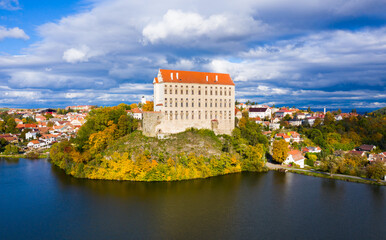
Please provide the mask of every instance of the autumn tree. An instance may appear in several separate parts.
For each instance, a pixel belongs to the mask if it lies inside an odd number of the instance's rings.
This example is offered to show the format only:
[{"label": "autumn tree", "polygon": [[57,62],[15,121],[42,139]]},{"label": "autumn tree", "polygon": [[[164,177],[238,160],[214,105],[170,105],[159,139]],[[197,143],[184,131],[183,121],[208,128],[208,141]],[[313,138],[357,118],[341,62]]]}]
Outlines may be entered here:
[{"label": "autumn tree", "polygon": [[154,111],[154,103],[152,102],[147,102],[142,106],[142,110],[145,111]]},{"label": "autumn tree", "polygon": [[288,148],[288,144],[285,140],[281,139],[282,140],[276,141],[273,144],[273,148],[272,150],[273,154],[272,156],[273,160],[279,163],[283,163],[286,159],[287,158],[289,149]]},{"label": "autumn tree", "polygon": [[324,125],[330,125],[334,123],[335,121],[334,115],[329,112],[328,111],[325,115],[324,120]]},{"label": "autumn tree", "polygon": [[0,121],[0,133],[4,133],[6,130],[6,125],[4,121]]}]

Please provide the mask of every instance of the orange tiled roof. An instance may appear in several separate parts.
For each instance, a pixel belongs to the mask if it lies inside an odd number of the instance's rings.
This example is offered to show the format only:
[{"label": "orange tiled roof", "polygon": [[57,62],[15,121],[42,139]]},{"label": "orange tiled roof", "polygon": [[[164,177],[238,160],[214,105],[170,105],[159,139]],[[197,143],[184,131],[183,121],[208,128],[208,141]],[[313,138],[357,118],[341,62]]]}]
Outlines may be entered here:
[{"label": "orange tiled roof", "polygon": [[[235,85],[231,78],[229,74],[219,73],[200,72],[190,71],[168,70],[164,69],[160,69],[160,74],[161,72],[163,82],[174,83],[192,83],[207,84],[230,85]],[[155,78],[155,83],[159,82],[159,78]],[[177,72],[178,74],[178,79],[177,76]],[[173,76],[173,79],[170,78]],[[216,75],[217,77],[217,82],[216,79]]]}]

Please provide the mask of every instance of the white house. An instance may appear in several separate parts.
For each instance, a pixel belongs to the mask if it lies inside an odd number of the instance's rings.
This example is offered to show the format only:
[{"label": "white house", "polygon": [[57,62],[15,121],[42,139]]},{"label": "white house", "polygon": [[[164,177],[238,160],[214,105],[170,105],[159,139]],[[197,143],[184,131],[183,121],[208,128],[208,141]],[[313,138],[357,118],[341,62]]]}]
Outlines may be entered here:
[{"label": "white house", "polygon": [[292,116],[292,112],[288,110],[284,109],[282,110],[278,110],[280,111],[275,112],[275,116],[281,118],[287,116],[285,115],[289,115]]},{"label": "white house", "polygon": [[282,163],[286,165],[292,163],[294,163],[298,165],[302,168],[304,168],[304,162],[305,158],[304,157],[299,150],[293,150],[288,152],[288,156],[284,162]]},{"label": "white house", "polygon": [[262,107],[254,108],[256,107],[252,107],[248,109],[249,113],[249,118],[255,118],[259,117],[261,119],[267,118],[270,119],[271,117],[271,109],[268,107]]},{"label": "white house", "polygon": [[27,140],[30,139],[36,139],[37,137],[37,132],[27,132],[25,135],[25,137]]},{"label": "white house", "polygon": [[141,110],[138,108],[133,108],[133,110],[132,108],[128,114],[132,116],[133,116],[133,118],[140,120],[141,120],[143,115]]}]

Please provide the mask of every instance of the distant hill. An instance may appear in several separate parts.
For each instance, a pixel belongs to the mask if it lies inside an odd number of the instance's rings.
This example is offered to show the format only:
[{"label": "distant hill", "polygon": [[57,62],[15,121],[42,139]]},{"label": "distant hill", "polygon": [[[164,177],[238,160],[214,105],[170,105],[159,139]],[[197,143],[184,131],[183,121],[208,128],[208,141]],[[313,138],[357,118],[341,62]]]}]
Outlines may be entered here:
[{"label": "distant hill", "polygon": [[386,107],[379,109],[372,112],[372,113],[377,114],[385,115],[386,113]]}]

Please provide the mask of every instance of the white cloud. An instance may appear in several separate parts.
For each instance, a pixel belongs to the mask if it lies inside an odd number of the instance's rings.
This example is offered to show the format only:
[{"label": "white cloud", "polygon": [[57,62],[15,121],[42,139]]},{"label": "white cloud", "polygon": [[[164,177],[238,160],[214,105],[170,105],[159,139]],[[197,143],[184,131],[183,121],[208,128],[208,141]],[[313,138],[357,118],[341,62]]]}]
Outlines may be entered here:
[{"label": "white cloud", "polygon": [[18,0],[0,0],[0,9],[11,10],[18,10],[20,9]]},{"label": "white cloud", "polygon": [[66,50],[63,54],[63,60],[70,63],[87,62],[88,60],[88,58],[87,53],[89,52],[89,48],[87,46],[83,46],[79,49],[71,48]]},{"label": "white cloud", "polygon": [[14,38],[28,40],[29,38],[29,36],[21,29],[17,27],[11,28],[6,28],[2,26],[0,26],[0,40],[2,40],[5,38]]},{"label": "white cloud", "polygon": [[268,28],[260,21],[255,21],[252,17],[227,14],[214,14],[206,17],[194,12],[187,12],[180,10],[168,10],[160,22],[152,23],[148,24],[142,31],[144,37],[152,43],[155,43],[162,40],[166,42],[177,42],[174,40],[186,40],[193,41],[198,38],[204,37],[208,39],[227,40],[226,38],[233,39],[258,32],[263,32]]}]

